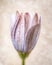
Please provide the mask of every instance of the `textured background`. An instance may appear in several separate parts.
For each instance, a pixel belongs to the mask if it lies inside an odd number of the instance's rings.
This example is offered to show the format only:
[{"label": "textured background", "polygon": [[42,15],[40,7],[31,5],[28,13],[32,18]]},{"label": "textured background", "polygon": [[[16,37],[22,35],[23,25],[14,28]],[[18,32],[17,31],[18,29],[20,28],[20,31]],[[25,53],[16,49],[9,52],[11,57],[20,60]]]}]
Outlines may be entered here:
[{"label": "textured background", "polygon": [[29,56],[26,60],[26,65],[52,65],[52,0],[20,0],[22,1],[18,0],[0,0],[0,65],[21,65],[21,60],[19,56],[18,55],[18,54],[14,48],[11,41],[10,34],[10,21],[11,23],[10,18],[13,12],[14,14],[16,11],[17,10],[21,12],[29,11],[29,12],[33,14],[33,13],[38,12],[41,16],[42,20],[41,25],[41,31],[39,39],[36,46],[35,47]]}]

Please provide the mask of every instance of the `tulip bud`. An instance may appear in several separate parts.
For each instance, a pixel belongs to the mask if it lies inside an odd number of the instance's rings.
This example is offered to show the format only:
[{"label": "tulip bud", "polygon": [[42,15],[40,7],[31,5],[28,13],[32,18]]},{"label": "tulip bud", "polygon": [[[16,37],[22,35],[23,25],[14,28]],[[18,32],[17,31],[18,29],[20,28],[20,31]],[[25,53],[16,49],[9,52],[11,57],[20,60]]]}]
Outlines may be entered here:
[{"label": "tulip bud", "polygon": [[11,36],[13,44],[16,50],[20,52],[20,51],[24,53],[28,53],[32,51],[32,50],[36,44],[39,36],[41,23],[41,19],[39,18],[37,13],[35,13],[35,14],[32,18],[31,15],[27,12],[23,14],[23,13],[20,14],[17,10],[15,18],[14,23],[12,23],[13,25],[11,29]]}]

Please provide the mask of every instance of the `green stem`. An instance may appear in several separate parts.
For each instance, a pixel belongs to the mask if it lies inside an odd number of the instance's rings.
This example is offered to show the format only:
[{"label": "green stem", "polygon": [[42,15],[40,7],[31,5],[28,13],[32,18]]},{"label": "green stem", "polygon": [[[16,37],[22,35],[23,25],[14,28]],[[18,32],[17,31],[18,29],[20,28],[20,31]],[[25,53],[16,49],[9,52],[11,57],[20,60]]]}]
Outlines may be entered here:
[{"label": "green stem", "polygon": [[25,65],[25,60],[28,55],[29,54],[25,53],[19,52],[19,56],[21,57],[22,61],[22,65]]},{"label": "green stem", "polygon": [[25,65],[25,59],[23,57],[22,61],[22,65]]}]

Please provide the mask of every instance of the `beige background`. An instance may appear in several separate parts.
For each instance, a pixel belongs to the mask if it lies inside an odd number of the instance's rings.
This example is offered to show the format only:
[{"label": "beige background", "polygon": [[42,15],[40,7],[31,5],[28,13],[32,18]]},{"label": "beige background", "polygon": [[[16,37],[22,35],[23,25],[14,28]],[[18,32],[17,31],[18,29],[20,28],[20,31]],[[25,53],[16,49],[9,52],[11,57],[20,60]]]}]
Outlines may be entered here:
[{"label": "beige background", "polygon": [[10,18],[13,12],[14,14],[16,11],[17,10],[21,12],[29,11],[29,12],[33,14],[33,13],[38,12],[41,16],[42,21],[41,22],[41,31],[39,39],[36,46],[35,47],[29,56],[26,60],[26,65],[52,65],[52,0],[20,0],[22,1],[18,0],[0,0],[0,65],[21,65],[21,60],[19,56],[18,55],[18,54],[14,48],[12,42],[11,43],[10,32],[10,21],[11,23]]}]

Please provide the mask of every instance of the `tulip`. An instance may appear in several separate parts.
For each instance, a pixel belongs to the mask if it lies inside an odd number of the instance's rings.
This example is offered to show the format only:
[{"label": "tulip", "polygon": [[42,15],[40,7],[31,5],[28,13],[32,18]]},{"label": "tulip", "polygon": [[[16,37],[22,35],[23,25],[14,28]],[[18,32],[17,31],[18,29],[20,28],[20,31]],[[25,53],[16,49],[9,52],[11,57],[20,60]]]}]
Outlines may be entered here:
[{"label": "tulip", "polygon": [[23,61],[22,60],[22,65],[25,65],[25,61],[24,63],[26,57],[27,57],[32,50],[35,46],[37,42],[39,36],[41,24],[41,18],[37,16],[39,15],[36,13],[35,12],[34,16],[32,16],[27,12],[23,14],[24,13],[20,13],[17,11],[14,19],[15,19],[13,23],[12,22],[11,31],[11,36],[12,42],[14,46],[14,47],[19,53],[19,54]]}]

